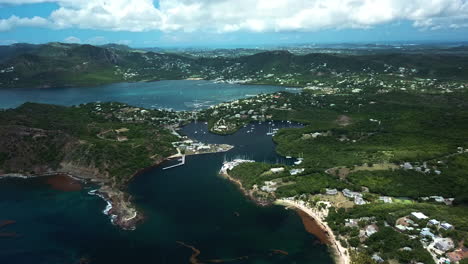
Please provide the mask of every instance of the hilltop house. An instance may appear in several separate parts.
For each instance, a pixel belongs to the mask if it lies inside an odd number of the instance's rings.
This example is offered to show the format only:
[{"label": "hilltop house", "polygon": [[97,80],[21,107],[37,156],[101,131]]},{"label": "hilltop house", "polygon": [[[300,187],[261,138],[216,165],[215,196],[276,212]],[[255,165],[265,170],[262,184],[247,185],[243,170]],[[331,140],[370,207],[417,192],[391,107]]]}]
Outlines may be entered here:
[{"label": "hilltop house", "polygon": [[413,212],[412,211],[411,216],[414,218],[418,220],[421,220],[428,219],[428,217],[422,213],[420,212]]},{"label": "hilltop house", "polygon": [[448,223],[444,222],[440,225],[441,227],[442,228],[446,230],[451,230],[453,229],[453,225],[452,225]]}]

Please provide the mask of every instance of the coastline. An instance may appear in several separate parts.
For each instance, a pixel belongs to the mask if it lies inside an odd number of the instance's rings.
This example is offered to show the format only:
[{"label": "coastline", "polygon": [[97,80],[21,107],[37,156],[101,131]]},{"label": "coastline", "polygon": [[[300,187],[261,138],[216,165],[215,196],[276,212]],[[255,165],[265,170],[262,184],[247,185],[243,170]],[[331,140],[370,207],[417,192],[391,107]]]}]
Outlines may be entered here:
[{"label": "coastline", "polygon": [[305,205],[303,201],[300,202],[292,200],[282,199],[277,199],[274,204],[283,206],[287,208],[293,208],[299,210],[303,212],[315,220],[317,223],[328,235],[329,242],[328,245],[332,252],[336,264],[350,264],[351,262],[350,256],[347,249],[343,247],[339,241],[336,238],[333,232],[325,220],[327,213],[326,211],[318,211],[317,209],[311,208]]},{"label": "coastline", "polygon": [[254,192],[252,191],[247,191],[243,186],[241,181],[232,177],[226,172],[222,170],[219,173],[219,175],[232,182],[236,184],[244,195],[260,206],[268,206],[272,204],[271,202],[266,200],[262,200],[254,196]]},{"label": "coastline", "polygon": [[[314,208],[309,207],[302,201],[297,201],[286,199],[276,199],[273,203],[266,201],[260,200],[254,196],[253,191],[247,191],[243,186],[241,181],[230,176],[228,172],[229,169],[225,166],[230,164],[226,162],[218,174],[237,185],[244,195],[251,199],[258,205],[263,206],[267,206],[273,204],[283,206],[287,208],[293,208],[302,212],[315,221],[320,229],[326,234],[327,245],[332,252],[332,255],[336,264],[351,264],[351,258],[347,249],[343,247],[339,241],[336,238],[333,232],[327,223],[325,219],[328,214],[328,210],[320,211]],[[251,162],[245,160],[242,162]]]},{"label": "coastline", "polygon": [[[144,219],[144,215],[132,204],[132,196],[120,188],[126,187],[129,182],[134,178],[150,170],[159,166],[164,162],[182,156],[180,152],[171,156],[157,160],[150,166],[139,170],[132,174],[123,184],[116,186],[112,185],[108,180],[98,176],[100,175],[77,176],[78,172],[72,173],[68,171],[49,171],[45,173],[31,175],[27,175],[19,173],[14,173],[0,174],[0,179],[13,178],[23,179],[26,180],[34,178],[59,176],[60,175],[68,177],[76,181],[86,184],[91,182],[98,185],[99,187],[88,192],[88,195],[92,195],[97,196],[104,200],[107,204],[105,208],[102,212],[110,218],[111,223],[119,227],[124,230],[134,231],[137,224]],[[235,146],[211,144],[211,145],[225,148],[221,151],[214,151],[198,153],[192,153],[187,155],[198,155],[215,153],[220,152],[227,152]]]},{"label": "coastline", "polygon": [[[50,172],[42,174],[30,175],[25,175],[17,173],[1,174],[0,179],[13,178],[28,180],[29,179],[44,177],[65,176],[73,180],[86,184],[90,182],[97,184],[98,188],[88,192],[88,195],[94,195],[99,197],[107,203],[106,208],[102,211],[104,215],[108,216],[110,219],[112,224],[118,226],[124,230],[136,230],[136,224],[143,219],[143,215],[137,211],[137,209],[132,205],[131,201],[132,197],[128,194],[116,188],[114,188],[108,185],[103,181],[99,179],[86,177],[81,177],[64,172],[56,172]],[[132,175],[131,179],[142,172],[140,171]],[[162,162],[160,162],[149,168],[157,166]]]}]

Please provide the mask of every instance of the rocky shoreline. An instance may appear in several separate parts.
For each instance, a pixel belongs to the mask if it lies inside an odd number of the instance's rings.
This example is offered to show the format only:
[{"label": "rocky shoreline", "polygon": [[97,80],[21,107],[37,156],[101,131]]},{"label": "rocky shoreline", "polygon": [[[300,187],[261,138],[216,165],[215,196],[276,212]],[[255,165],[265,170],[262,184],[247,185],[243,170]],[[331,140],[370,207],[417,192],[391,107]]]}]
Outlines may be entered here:
[{"label": "rocky shoreline", "polygon": [[131,202],[132,197],[128,194],[118,189],[113,188],[94,178],[85,178],[67,173],[59,172],[48,172],[48,173],[33,175],[26,175],[17,173],[1,174],[0,179],[5,178],[11,178],[28,179],[42,177],[65,176],[85,184],[91,182],[96,183],[101,186],[99,188],[88,192],[89,195],[95,195],[107,202],[107,206],[103,211],[104,214],[110,217],[112,223],[117,226],[125,230],[135,230],[136,224],[143,219],[143,215],[137,211]]},{"label": "rocky shoreline", "polygon": [[106,215],[111,219],[111,223],[125,230],[135,230],[138,223],[144,218],[142,214],[132,205],[131,201],[131,196],[121,191],[116,191],[109,188],[109,187],[104,186],[99,189],[93,190],[88,192],[88,194],[97,196],[101,198],[106,201],[107,205],[103,212]]},{"label": "rocky shoreline", "polygon": [[[114,186],[109,182],[107,178],[97,174],[97,170],[90,168],[84,168],[70,164],[62,164],[62,168],[58,171],[48,171],[44,173],[27,175],[18,173],[14,173],[0,174],[0,179],[5,178],[13,178],[28,179],[40,177],[66,176],[82,183],[93,183],[99,185],[100,187],[88,192],[89,195],[94,195],[103,199],[107,204],[106,208],[102,212],[109,217],[111,221],[111,223],[125,230],[135,230],[138,223],[144,219],[144,215],[139,211],[132,202],[132,196],[121,189],[126,186]],[[180,153],[157,161],[152,166],[139,170],[132,175],[127,182],[141,174],[149,170],[158,166],[165,161],[166,161],[179,157]],[[222,152],[226,152],[233,148],[233,146],[223,145]],[[215,153],[214,151],[210,152],[192,153],[189,155],[197,155]],[[212,146],[222,146],[216,144]]]}]

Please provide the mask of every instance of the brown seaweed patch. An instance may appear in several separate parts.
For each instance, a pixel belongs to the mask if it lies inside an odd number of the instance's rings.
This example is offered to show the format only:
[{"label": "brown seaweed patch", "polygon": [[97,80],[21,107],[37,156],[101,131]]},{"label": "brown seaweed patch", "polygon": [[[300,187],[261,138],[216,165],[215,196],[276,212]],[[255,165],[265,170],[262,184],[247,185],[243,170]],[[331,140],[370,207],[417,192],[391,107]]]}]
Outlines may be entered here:
[{"label": "brown seaweed patch", "polygon": [[16,223],[16,221],[12,220],[3,220],[5,221],[0,221],[0,228],[2,228],[8,225],[10,225]]},{"label": "brown seaweed patch", "polygon": [[283,250],[276,249],[272,249],[271,251],[276,254],[285,255],[289,255],[289,253]]},{"label": "brown seaweed patch", "polygon": [[221,263],[232,262],[236,261],[245,260],[249,258],[249,256],[243,256],[241,257],[229,259],[216,259],[208,260],[205,262],[212,263]]},{"label": "brown seaweed patch", "polygon": [[70,192],[75,191],[79,191],[83,188],[80,182],[72,178],[65,175],[57,175],[55,176],[47,177],[46,183],[51,186],[52,189],[56,190]]},{"label": "brown seaweed patch", "polygon": [[[225,259],[214,259],[206,260],[202,261],[197,258],[201,254],[200,250],[192,246],[180,241],[175,241],[179,244],[185,247],[190,248],[193,252],[193,253],[190,257],[189,262],[192,264],[216,263],[224,263],[237,261],[246,260],[250,258],[252,256],[243,256],[235,258]],[[289,255],[289,253],[283,250],[275,249],[271,249],[268,254],[268,255],[272,256],[273,255]],[[256,256],[260,256],[258,255],[253,255]]]},{"label": "brown seaweed patch", "polygon": [[328,244],[330,243],[329,234],[324,230],[321,227],[315,220],[306,213],[300,210],[296,210],[299,215],[301,218],[306,231],[313,235],[317,237],[322,244]]},{"label": "brown seaweed patch", "polygon": [[189,260],[191,264],[204,264],[201,262],[197,259],[201,252],[196,248],[190,245],[186,244],[185,243],[180,241],[176,241],[176,242],[185,247],[190,248],[193,252]]},{"label": "brown seaweed patch", "polygon": [[[0,229],[12,224],[16,223],[16,221],[10,220],[3,220],[5,221],[0,221]],[[0,238],[9,238],[16,237],[19,235],[16,233],[0,233]]]}]

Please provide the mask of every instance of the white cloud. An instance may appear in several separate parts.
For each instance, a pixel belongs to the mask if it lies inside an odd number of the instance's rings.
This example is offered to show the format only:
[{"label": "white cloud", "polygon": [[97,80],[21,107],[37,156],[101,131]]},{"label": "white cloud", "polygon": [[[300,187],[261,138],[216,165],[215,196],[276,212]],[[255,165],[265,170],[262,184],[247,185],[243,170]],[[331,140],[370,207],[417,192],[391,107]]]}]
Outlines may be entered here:
[{"label": "white cloud", "polygon": [[81,39],[78,38],[73,36],[70,36],[64,39],[65,44],[66,43],[81,43]]},{"label": "white cloud", "polygon": [[31,18],[22,18],[12,15],[12,16],[6,19],[0,19],[0,32],[3,31],[7,31],[17,27],[45,27],[50,26],[50,24],[48,20],[44,18],[36,16]]},{"label": "white cloud", "polygon": [[[449,28],[458,28],[468,25],[468,0],[160,0],[158,9],[151,0],[0,0],[0,4],[19,4],[45,2],[56,2],[60,7],[51,13],[49,17],[36,22],[41,26],[46,25],[55,28],[69,28],[73,27],[89,29],[138,32],[156,30],[169,31],[194,32],[198,31],[219,32],[250,31],[256,32],[303,31],[311,31],[327,29],[358,28],[367,28],[382,24],[405,20],[412,21],[414,26],[426,29]],[[0,20],[0,30],[9,30],[15,27],[34,24],[26,18],[17,18],[24,23],[8,21],[12,18]]]}]

